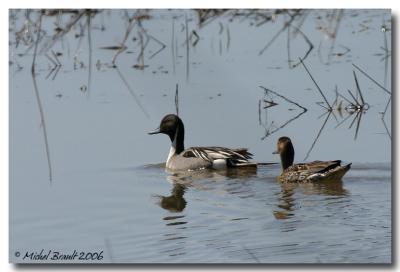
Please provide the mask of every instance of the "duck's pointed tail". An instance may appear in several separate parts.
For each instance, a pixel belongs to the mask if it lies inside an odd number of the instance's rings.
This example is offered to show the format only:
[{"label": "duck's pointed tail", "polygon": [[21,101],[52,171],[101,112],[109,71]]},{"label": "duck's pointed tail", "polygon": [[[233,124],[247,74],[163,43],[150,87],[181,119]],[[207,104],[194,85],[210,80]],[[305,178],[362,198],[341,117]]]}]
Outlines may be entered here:
[{"label": "duck's pointed tail", "polygon": [[338,180],[342,179],[342,178],[347,172],[351,167],[352,163],[349,163],[349,164],[342,166],[338,166],[334,168],[330,169],[329,170],[326,174],[327,178],[332,179]]},{"label": "duck's pointed tail", "polygon": [[231,160],[231,167],[253,167],[257,168],[259,166],[264,166],[275,165],[279,163],[271,162],[242,162],[244,161],[236,162],[232,162]]}]

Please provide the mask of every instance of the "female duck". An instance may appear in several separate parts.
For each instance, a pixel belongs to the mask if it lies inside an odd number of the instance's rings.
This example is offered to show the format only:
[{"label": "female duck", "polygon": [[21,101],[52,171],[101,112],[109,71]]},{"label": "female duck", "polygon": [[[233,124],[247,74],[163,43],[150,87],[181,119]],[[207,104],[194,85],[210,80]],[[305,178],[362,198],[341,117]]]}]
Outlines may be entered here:
[{"label": "female duck", "polygon": [[170,151],[166,163],[166,168],[173,170],[193,170],[209,168],[216,169],[223,169],[231,167],[255,167],[258,165],[248,160],[252,158],[252,154],[248,152],[246,148],[232,149],[221,147],[192,147],[188,149],[184,150],[184,125],[181,119],[177,115],[169,114],[162,119],[159,129],[148,134],[156,134],[160,133],[168,135],[172,142]]},{"label": "female duck", "polygon": [[325,161],[315,161],[307,163],[293,164],[294,156],[294,149],[290,138],[286,137],[282,137],[278,139],[277,147],[277,151],[274,152],[274,154],[280,154],[282,167],[282,172],[278,178],[279,181],[284,182],[315,182],[329,180],[340,180],[350,168],[351,163],[341,167],[341,160]]}]

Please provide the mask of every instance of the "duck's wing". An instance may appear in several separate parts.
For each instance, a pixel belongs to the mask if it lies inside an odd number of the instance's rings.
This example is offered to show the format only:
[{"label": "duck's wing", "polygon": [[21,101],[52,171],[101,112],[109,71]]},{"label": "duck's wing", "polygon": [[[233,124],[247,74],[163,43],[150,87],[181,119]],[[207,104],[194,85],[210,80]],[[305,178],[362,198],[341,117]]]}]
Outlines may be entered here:
[{"label": "duck's wing", "polygon": [[279,180],[287,182],[296,182],[317,181],[333,179],[341,179],[346,172],[350,169],[351,163],[342,167],[340,159],[335,161],[316,161],[311,163],[301,164],[297,164],[292,166],[288,168],[280,175]]},{"label": "duck's wing", "polygon": [[312,172],[325,171],[336,167],[341,165],[341,160],[333,160],[331,161],[314,161],[312,162],[295,164],[289,167],[290,171],[304,171],[308,170]]},{"label": "duck's wing", "polygon": [[205,152],[199,148],[193,147],[192,147],[185,150],[181,153],[182,156],[186,158],[197,158],[211,162],[212,162],[212,159],[208,156],[207,152]]},{"label": "duck's wing", "polygon": [[193,157],[200,158],[207,161],[212,162],[219,159],[224,159],[233,164],[237,165],[243,163],[248,163],[250,158],[251,159],[253,155],[244,148],[231,149],[222,147],[218,147],[212,146],[214,147],[192,147],[187,149],[183,151],[182,156],[187,157]]}]

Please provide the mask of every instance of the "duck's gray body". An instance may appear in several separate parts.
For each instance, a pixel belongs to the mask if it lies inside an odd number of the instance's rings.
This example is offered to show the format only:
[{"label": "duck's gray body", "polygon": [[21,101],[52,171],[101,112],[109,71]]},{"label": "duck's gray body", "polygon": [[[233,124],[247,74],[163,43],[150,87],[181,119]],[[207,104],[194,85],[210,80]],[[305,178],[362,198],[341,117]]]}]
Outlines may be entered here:
[{"label": "duck's gray body", "polygon": [[183,151],[182,153],[178,154],[174,151],[174,147],[172,146],[166,163],[166,167],[173,170],[195,170],[208,168],[217,169],[224,169],[230,167],[257,166],[256,164],[248,161],[253,155],[244,148],[234,149],[230,149],[222,147],[192,147]]},{"label": "duck's gray body", "polygon": [[179,171],[186,170],[196,170],[209,168],[214,169],[222,169],[230,167],[255,167],[258,165],[248,160],[252,158],[252,154],[248,152],[246,148],[228,149],[230,148],[218,147],[214,146],[210,147],[192,147],[185,150],[184,147],[184,126],[182,121],[177,115],[169,114],[162,119],[159,129],[151,134],[163,133],[169,135],[171,140],[171,148],[166,163],[166,168]]},{"label": "duck's gray body", "polygon": [[183,171],[184,170],[197,170],[209,168],[212,168],[212,162],[207,161],[201,158],[195,157],[186,157],[181,154],[179,154],[173,153],[172,155],[167,158],[166,164],[166,168],[173,170]]}]

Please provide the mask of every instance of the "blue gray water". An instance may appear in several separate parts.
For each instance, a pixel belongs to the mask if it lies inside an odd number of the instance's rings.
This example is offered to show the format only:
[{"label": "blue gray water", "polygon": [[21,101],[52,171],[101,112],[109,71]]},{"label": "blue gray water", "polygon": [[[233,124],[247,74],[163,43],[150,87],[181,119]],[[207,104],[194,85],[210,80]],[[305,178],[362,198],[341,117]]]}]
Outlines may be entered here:
[{"label": "blue gray water", "polygon": [[[193,11],[150,10],[141,22],[134,24],[125,44],[127,49],[116,58],[117,70],[110,64],[116,52],[106,47],[120,45],[129,26],[127,16],[132,16],[134,11],[107,10],[93,16],[88,25],[86,15],[66,34],[52,43],[56,26],[64,30],[72,15],[44,16],[36,63],[36,81],[44,113],[52,173],[50,180],[43,130],[31,73],[35,44],[38,13],[10,10],[10,262],[38,262],[24,257],[26,253],[57,251],[64,255],[79,252],[103,254],[101,260],[80,260],[97,262],[250,263],[391,263],[391,103],[383,115],[391,92],[391,19],[389,10],[307,11],[293,20],[289,29],[282,27],[291,17],[286,13],[274,15],[266,22],[254,13],[230,11],[207,20],[199,28],[197,13]],[[295,161],[337,159],[354,164],[341,182],[322,184],[281,185],[275,179],[280,170],[279,165],[261,167],[256,171],[168,173],[162,166],[169,152],[169,138],[163,135],[149,136],[147,132],[156,128],[164,114],[174,113],[176,83],[179,91],[179,113],[185,124],[185,146],[217,145],[229,147],[248,147],[258,162],[278,162],[278,158],[271,154],[280,135],[292,137],[296,152]],[[324,101],[302,64],[290,69],[309,50],[307,39],[314,45],[304,62],[330,103],[335,100],[335,88],[341,94],[330,115],[319,104]],[[352,98],[348,90],[361,102],[352,71],[355,71],[367,110],[357,114],[344,109]],[[266,93],[260,85],[308,109],[303,115],[301,108],[273,93]],[[191,46],[186,47],[186,23]],[[378,83],[372,81],[352,64],[360,68]],[[53,70],[57,58],[62,66]],[[278,105],[264,109],[272,101]],[[263,51],[275,34],[276,39]],[[141,39],[144,49],[141,55]]]}]

